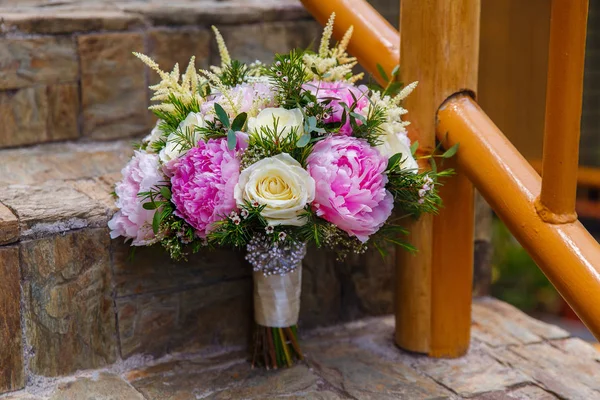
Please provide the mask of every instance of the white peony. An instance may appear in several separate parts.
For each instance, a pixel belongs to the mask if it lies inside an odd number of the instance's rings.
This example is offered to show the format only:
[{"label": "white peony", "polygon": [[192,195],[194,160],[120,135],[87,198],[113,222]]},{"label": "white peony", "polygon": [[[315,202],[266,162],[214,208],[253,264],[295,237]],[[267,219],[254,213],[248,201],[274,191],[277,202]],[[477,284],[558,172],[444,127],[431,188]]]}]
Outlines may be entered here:
[{"label": "white peony", "polygon": [[415,173],[418,173],[418,164],[411,154],[410,145],[410,141],[404,132],[396,132],[396,130],[392,129],[391,124],[386,123],[381,126],[384,133],[379,139],[383,142],[379,145],[375,147],[381,154],[389,159],[394,155],[400,153],[402,154],[402,160],[401,165],[402,169],[409,169]]},{"label": "white peony", "polygon": [[234,197],[239,207],[247,201],[266,206],[261,213],[270,225],[286,225],[303,226],[306,221],[300,217],[306,205],[314,200],[315,194],[315,181],[301,165],[288,154],[284,153],[275,156],[263,159],[253,164],[241,172],[238,182],[234,190]]},{"label": "white peony", "polygon": [[[164,163],[167,163],[181,156],[184,151],[177,142],[177,136],[175,133],[171,133],[167,138],[165,147],[160,151],[159,156],[160,160]],[[185,133],[188,131],[194,131],[197,126],[201,128],[207,126],[201,113],[190,112],[186,118],[178,125],[178,130]],[[196,145],[203,135],[195,131],[194,138]]]},{"label": "white peony", "polygon": [[147,136],[142,139],[142,142],[147,144],[147,149],[145,150],[149,153],[153,153],[154,151],[152,147],[152,144],[160,139],[162,135],[162,130],[159,129],[159,125],[162,121],[160,119],[156,122],[155,126]]},{"label": "white peony", "polygon": [[249,132],[256,132],[257,134],[261,134],[261,127],[267,127],[274,131],[275,120],[277,120],[277,132],[281,140],[284,139],[290,134],[292,130],[296,129],[297,135],[300,136],[303,134],[303,126],[304,120],[302,112],[299,108],[292,109],[290,110],[282,108],[265,108],[255,117],[249,118],[248,123],[248,128]]}]

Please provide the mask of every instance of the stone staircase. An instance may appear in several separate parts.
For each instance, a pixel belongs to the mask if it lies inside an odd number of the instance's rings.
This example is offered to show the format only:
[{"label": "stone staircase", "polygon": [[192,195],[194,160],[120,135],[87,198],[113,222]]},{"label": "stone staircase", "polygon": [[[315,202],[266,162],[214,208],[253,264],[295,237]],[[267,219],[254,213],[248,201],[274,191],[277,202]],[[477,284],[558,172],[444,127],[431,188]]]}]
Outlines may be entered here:
[{"label": "stone staircase", "polygon": [[[106,223],[116,210],[110,193],[132,151],[131,142],[146,134],[155,122],[149,111],[148,85],[157,80],[130,52],[145,52],[167,69],[196,55],[199,68],[218,62],[209,26],[218,25],[232,54],[245,61],[269,60],[273,53],[313,44],[322,30],[294,0],[157,1],[82,1],[0,0],[0,399],[179,399],[212,398],[450,398],[473,397],[492,391],[506,391],[508,398],[554,398],[593,398],[568,396],[534,373],[537,363],[513,380],[462,390],[460,373],[453,381],[445,381],[442,365],[460,372],[487,368],[485,360],[468,367],[470,361],[438,362],[404,354],[391,345],[392,320],[388,317],[342,325],[346,321],[393,312],[393,254],[383,262],[376,253],[338,263],[333,254],[311,249],[303,265],[301,326],[304,331],[334,324],[328,331],[318,330],[307,335],[308,363],[275,374],[249,369],[242,350],[248,346],[252,316],[251,275],[241,253],[223,250],[196,254],[186,263],[174,263],[157,248],[140,248],[133,255],[122,240],[110,240]],[[475,307],[474,332],[480,332],[474,349],[493,347],[539,343],[557,348],[556,360],[573,349],[585,353],[585,344],[550,326],[545,334],[532,328],[536,323],[516,311],[502,313],[503,304],[489,300]],[[587,393],[597,393],[600,388],[590,384],[598,357],[590,352],[581,367]],[[512,358],[487,371],[490,376],[502,375],[512,367]],[[513,397],[511,393],[532,392],[539,397]]]}]

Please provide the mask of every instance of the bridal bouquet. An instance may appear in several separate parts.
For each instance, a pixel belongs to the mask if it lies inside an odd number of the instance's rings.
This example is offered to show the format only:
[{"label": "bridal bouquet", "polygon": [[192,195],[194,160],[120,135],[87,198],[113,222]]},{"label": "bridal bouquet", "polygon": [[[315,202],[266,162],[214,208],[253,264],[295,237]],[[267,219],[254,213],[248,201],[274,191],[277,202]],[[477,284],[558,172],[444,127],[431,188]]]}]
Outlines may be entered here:
[{"label": "bridal bouquet", "polygon": [[386,88],[371,88],[356,84],[363,76],[351,73],[356,61],[345,52],[352,33],[352,27],[335,47],[330,47],[334,15],[325,28],[318,52],[296,51],[276,56],[271,66],[260,63],[245,64],[231,58],[219,32],[214,28],[222,63],[207,70],[196,71],[193,57],[182,76],[177,65],[170,73],[164,72],[147,56],[134,54],[160,75],[160,83],[150,87],[158,104],[150,106],[158,118],[156,126],[135,151],[131,160],[122,171],[123,180],[116,185],[115,194],[119,210],[109,222],[112,238],[123,236],[135,247],[160,243],[173,259],[181,259],[206,247],[229,247],[247,249],[247,259],[253,268],[256,331],[253,364],[264,364],[268,369],[285,366],[302,357],[296,329],[300,305],[301,267],[308,242],[334,249],[341,259],[352,253],[362,254],[370,244],[384,252],[388,243],[409,247],[400,237],[407,232],[397,224],[399,218],[436,211],[441,202],[437,192],[438,178],[449,173],[432,170],[420,174],[413,154],[418,144],[411,145],[406,133],[401,102],[416,86],[416,82],[404,87],[396,82],[397,68],[392,72]]}]

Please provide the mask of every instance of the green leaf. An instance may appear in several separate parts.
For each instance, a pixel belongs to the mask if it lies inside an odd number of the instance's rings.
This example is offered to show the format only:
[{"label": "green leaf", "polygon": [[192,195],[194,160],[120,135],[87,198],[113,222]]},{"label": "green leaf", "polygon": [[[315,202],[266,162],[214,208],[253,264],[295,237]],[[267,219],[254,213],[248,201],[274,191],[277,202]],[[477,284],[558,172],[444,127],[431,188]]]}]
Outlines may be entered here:
[{"label": "green leaf", "polygon": [[161,195],[164,199],[169,200],[171,199],[171,192],[169,188],[165,186],[160,187],[160,191]]},{"label": "green leaf", "polygon": [[154,202],[149,202],[145,203],[142,205],[144,209],[149,210],[153,210],[159,208],[162,204],[162,202],[158,202],[156,201]]},{"label": "green leaf", "polygon": [[309,132],[313,131],[317,124],[317,120],[316,117],[312,116],[310,116],[307,120],[309,128]]},{"label": "green leaf", "polygon": [[311,138],[311,135],[308,133],[304,133],[297,142],[296,146],[300,148],[305,147],[309,142]]},{"label": "green leaf", "polygon": [[376,66],[379,73],[384,80],[385,82],[389,82],[389,78],[382,66],[379,64],[376,65]]},{"label": "green leaf", "polygon": [[410,148],[412,156],[413,155],[416,153],[416,152],[419,146],[419,142],[417,141],[415,141],[411,146]]},{"label": "green leaf", "polygon": [[395,154],[391,157],[390,157],[388,161],[387,170],[391,170],[399,161],[401,159],[402,155],[401,153],[396,153],[398,154]]},{"label": "green leaf", "polygon": [[162,213],[157,211],[154,215],[153,218],[152,225],[153,231],[156,235],[158,233],[160,226],[161,219]]},{"label": "green leaf", "polygon": [[403,85],[401,82],[393,82],[389,84],[385,91],[385,94],[390,95],[394,95],[396,94],[402,89]]},{"label": "green leaf", "polygon": [[234,150],[236,146],[237,142],[237,138],[234,131],[230,129],[227,134],[227,142],[229,150]]},{"label": "green leaf", "polygon": [[433,173],[437,173],[437,166],[434,158],[432,156],[429,160],[430,165],[433,172]]},{"label": "green leaf", "polygon": [[229,119],[226,112],[225,111],[218,103],[215,103],[214,108],[218,118],[225,127],[228,128],[230,127]]},{"label": "green leaf", "polygon": [[247,113],[243,112],[245,113],[238,114],[233,121],[231,125],[231,129],[234,131],[241,131],[243,128],[247,118]]},{"label": "green leaf", "polygon": [[392,71],[391,74],[394,78],[395,77],[399,74],[400,70],[400,66],[398,65],[396,65]]},{"label": "green leaf", "polygon": [[359,120],[364,124],[368,123],[367,122],[366,118],[364,116],[354,112],[351,112],[350,115],[354,117],[354,118]]},{"label": "green leaf", "polygon": [[444,158],[450,158],[456,154],[458,150],[459,146],[459,143],[457,143],[443,153],[442,156]]}]

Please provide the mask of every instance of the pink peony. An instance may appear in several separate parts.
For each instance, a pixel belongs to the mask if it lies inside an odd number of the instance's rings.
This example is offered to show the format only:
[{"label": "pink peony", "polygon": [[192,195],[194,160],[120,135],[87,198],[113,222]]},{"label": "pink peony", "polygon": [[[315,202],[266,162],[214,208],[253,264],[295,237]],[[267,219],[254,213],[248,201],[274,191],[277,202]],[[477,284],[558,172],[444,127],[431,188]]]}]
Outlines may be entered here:
[{"label": "pink peony", "polygon": [[238,142],[236,150],[228,150],[227,138],[217,139],[211,139],[206,142],[199,142],[197,147],[191,149],[173,165],[173,175],[171,179],[172,202],[176,205],[176,215],[182,218],[195,229],[198,235],[203,238],[214,229],[214,223],[225,218],[231,211],[236,209],[236,202],[233,195],[240,173],[240,161],[237,155],[240,150],[248,146],[242,135],[238,135]]},{"label": "pink peony", "polygon": [[[358,86],[342,81],[330,82],[318,81],[314,81],[304,84],[304,89],[309,91],[316,96],[319,102],[331,101],[328,106],[331,107],[331,113],[328,117],[324,119],[324,123],[330,123],[341,122],[344,110],[344,107],[339,103],[344,103],[350,108],[354,105],[356,97],[356,106],[353,111],[358,113],[369,106],[368,89],[365,85]],[[352,129],[348,115],[345,124],[340,127],[340,133],[347,135],[352,135]],[[359,125],[363,123],[357,119],[356,122]]]},{"label": "pink peony", "polygon": [[307,170],[316,182],[316,193],[313,205],[317,215],[332,223],[349,234],[355,236],[363,242],[367,241],[369,236],[377,231],[390,216],[393,208],[393,195],[384,188],[388,180],[384,172],[387,166],[387,158],[382,155],[364,140],[345,136],[330,136],[316,144],[307,160]]},{"label": "pink peony", "polygon": [[159,170],[158,155],[135,151],[133,158],[122,170],[123,180],[117,183],[115,190],[118,197],[116,204],[119,210],[108,223],[111,238],[122,236],[128,239],[133,239],[132,245],[141,246],[151,244],[156,240],[151,226],[154,213],[154,210],[145,210],[142,206],[142,199],[137,193],[148,191],[164,179]]}]

